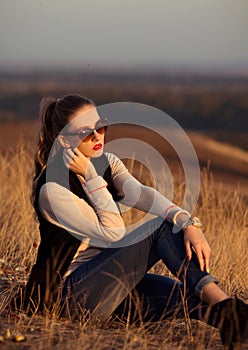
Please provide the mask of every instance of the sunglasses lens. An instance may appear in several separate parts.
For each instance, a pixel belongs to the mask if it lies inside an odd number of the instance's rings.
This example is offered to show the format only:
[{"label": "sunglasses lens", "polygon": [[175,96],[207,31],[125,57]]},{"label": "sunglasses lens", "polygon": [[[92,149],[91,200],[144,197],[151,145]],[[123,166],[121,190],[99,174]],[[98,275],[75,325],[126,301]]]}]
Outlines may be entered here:
[{"label": "sunglasses lens", "polygon": [[102,119],[97,122],[95,129],[91,129],[89,128],[83,129],[79,132],[79,136],[81,140],[88,141],[94,134],[94,130],[95,130],[100,134],[104,134],[107,130],[108,126],[108,122],[107,119]]},{"label": "sunglasses lens", "polygon": [[102,134],[104,134],[106,130],[106,127],[101,127],[96,129],[97,133]]},{"label": "sunglasses lens", "polygon": [[84,129],[79,132],[79,136],[81,140],[86,140],[84,139],[90,136],[91,133],[92,135],[92,130],[90,129]]}]

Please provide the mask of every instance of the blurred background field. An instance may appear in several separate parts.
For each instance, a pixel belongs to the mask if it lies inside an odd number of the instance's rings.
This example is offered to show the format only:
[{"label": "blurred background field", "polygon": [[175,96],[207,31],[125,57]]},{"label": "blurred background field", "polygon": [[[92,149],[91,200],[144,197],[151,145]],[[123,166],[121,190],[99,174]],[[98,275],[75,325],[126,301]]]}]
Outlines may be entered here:
[{"label": "blurred background field", "polygon": [[158,71],[150,69],[144,70],[126,70],[101,71],[97,70],[90,73],[82,69],[66,70],[46,69],[21,72],[0,71],[0,122],[6,122],[37,119],[39,103],[42,97],[49,95],[59,97],[69,93],[79,93],[89,97],[99,106],[104,104],[116,102],[134,102],[143,103],[161,109],[177,121],[184,129],[203,131],[223,141],[228,141],[247,149],[247,138],[248,128],[247,116],[248,104],[247,94],[248,88],[248,72],[225,72],[184,71],[170,71],[165,68]]},{"label": "blurred background field", "polygon": [[[137,102],[157,108],[168,114],[185,129],[196,150],[201,167],[207,167],[213,172],[216,181],[223,183],[226,188],[234,189],[238,185],[243,193],[248,194],[248,156],[248,121],[247,117],[248,105],[248,74],[210,74],[198,72],[189,72],[185,73],[160,71],[162,73],[141,71],[121,73],[113,72],[103,72],[96,74],[90,74],[84,71],[44,70],[38,71],[0,73],[0,149],[5,152],[10,146],[15,147],[20,137],[35,144],[36,137],[39,127],[38,116],[39,104],[43,96],[60,97],[69,93],[78,93],[87,96],[95,101],[98,106],[116,102]],[[155,146],[167,161],[176,159],[175,153],[154,138],[150,142],[151,146]],[[115,132],[115,138],[129,137],[136,138],[139,132],[136,128],[123,129],[117,126]],[[107,140],[111,140],[111,131],[107,136]],[[160,124],[161,128],[166,126]]]}]

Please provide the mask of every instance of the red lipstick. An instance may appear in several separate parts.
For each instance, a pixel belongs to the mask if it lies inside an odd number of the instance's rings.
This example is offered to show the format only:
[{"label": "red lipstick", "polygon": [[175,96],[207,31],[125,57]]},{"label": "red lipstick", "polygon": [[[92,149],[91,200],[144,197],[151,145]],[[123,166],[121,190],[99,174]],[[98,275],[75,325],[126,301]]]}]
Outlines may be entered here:
[{"label": "red lipstick", "polygon": [[97,151],[98,150],[102,149],[102,147],[103,147],[101,143],[97,144],[93,147],[93,150]]}]

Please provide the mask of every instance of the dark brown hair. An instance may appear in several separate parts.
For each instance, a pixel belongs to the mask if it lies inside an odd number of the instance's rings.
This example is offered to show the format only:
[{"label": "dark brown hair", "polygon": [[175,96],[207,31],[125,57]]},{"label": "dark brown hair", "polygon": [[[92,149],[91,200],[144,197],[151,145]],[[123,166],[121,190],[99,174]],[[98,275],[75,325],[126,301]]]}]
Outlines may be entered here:
[{"label": "dark brown hair", "polygon": [[70,117],[74,114],[80,109],[88,105],[95,105],[94,102],[87,98],[76,94],[70,94],[58,99],[51,97],[47,97],[42,99],[40,105],[39,117],[40,119],[41,125],[38,137],[38,145],[37,150],[35,153],[35,165],[33,181],[33,189],[31,197],[33,203],[34,197],[37,181],[44,168],[45,168],[47,163],[50,151],[56,138],[59,134],[62,129],[66,126],[69,121]]}]

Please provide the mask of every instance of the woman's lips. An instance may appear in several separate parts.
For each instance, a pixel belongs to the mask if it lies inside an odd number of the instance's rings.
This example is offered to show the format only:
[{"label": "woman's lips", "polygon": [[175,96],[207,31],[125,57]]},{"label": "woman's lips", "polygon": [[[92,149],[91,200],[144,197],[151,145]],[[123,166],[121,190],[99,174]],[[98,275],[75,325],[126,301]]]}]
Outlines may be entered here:
[{"label": "woman's lips", "polygon": [[98,144],[96,144],[93,148],[93,150],[97,151],[98,150],[102,149],[102,144],[100,143]]}]

